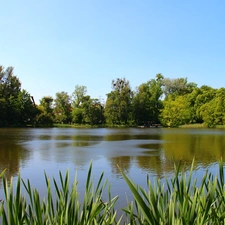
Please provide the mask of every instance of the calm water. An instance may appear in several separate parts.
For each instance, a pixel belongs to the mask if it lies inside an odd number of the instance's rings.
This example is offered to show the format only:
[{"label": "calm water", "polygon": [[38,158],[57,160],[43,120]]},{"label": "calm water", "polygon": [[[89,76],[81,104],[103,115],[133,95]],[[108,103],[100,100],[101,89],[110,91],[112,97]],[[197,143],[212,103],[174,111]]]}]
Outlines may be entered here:
[{"label": "calm water", "polygon": [[[97,181],[100,174],[104,171],[104,176],[112,186],[112,195],[119,195],[118,207],[120,208],[126,205],[125,197],[131,198],[129,191],[121,176],[118,166],[124,171],[137,183],[145,187],[146,183],[146,173],[153,179],[161,178],[165,175],[169,176],[173,174],[173,162],[184,162],[187,169],[195,156],[195,176],[201,177],[205,170],[209,170],[216,174],[218,170],[217,162],[222,156],[225,160],[225,130],[213,129],[179,129],[149,128],[143,129],[139,128],[121,129],[111,129],[107,128],[93,129],[52,128],[50,129],[0,129],[0,171],[7,168],[6,174],[8,178],[12,177],[15,181],[19,172],[24,180],[29,178],[33,187],[38,188],[41,194],[45,195],[45,191],[44,170],[50,178],[53,176],[57,178],[59,170],[64,173],[69,169],[72,180],[77,170],[80,191],[83,191],[88,168],[92,160],[93,164],[93,179]],[[2,182],[0,179],[0,199],[2,195]]]}]

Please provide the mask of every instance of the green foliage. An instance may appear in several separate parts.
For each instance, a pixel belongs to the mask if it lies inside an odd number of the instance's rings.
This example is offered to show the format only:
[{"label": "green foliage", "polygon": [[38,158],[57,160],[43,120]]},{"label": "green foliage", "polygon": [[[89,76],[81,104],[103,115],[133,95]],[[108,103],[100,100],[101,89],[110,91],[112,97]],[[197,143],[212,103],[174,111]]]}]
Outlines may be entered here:
[{"label": "green foliage", "polygon": [[72,111],[72,119],[73,123],[80,124],[84,123],[83,122],[83,111],[85,111],[81,108],[74,108]]},{"label": "green foliage", "polygon": [[84,97],[86,96],[87,91],[87,87],[85,86],[76,85],[75,88],[74,92],[72,94],[72,104],[73,108],[78,108],[83,101],[84,101]]},{"label": "green foliage", "polygon": [[4,98],[6,99],[10,97],[10,96],[17,97],[20,92],[21,88],[21,83],[19,79],[13,73],[14,68],[13,67],[9,67],[5,70],[4,71],[4,67],[0,66],[0,98]]},{"label": "green foliage", "polygon": [[25,90],[21,90],[21,84],[19,80],[13,73],[13,67],[9,67],[5,70],[1,65],[0,67],[0,126],[6,127],[9,126],[24,126],[28,124],[33,124],[37,111],[29,93]]},{"label": "green foliage", "polygon": [[96,99],[90,99],[89,104],[88,106],[84,108],[84,114],[85,122],[90,124],[93,125],[101,124],[104,120],[103,115],[103,108],[100,102]]},{"label": "green foliage", "polygon": [[215,97],[216,91],[216,90],[208,86],[202,86],[199,90],[198,95],[196,97],[194,107],[196,111],[196,116],[198,120],[198,122],[204,122],[204,119],[202,117],[202,109],[204,112],[204,105],[208,103]]},{"label": "green foliage", "polygon": [[111,91],[108,95],[107,93],[107,98],[104,116],[105,114],[106,121],[109,125],[116,124],[121,125],[125,125],[129,124],[130,121],[132,121],[132,101],[133,93],[130,86],[129,82],[125,78],[121,79],[117,78],[117,80],[116,81],[112,80],[112,87],[113,91]]},{"label": "green foliage", "polygon": [[52,116],[52,114],[47,113],[43,112],[43,113],[37,115],[36,118],[35,123],[35,127],[52,127],[54,122],[54,120]]},{"label": "green foliage", "polygon": [[44,96],[40,101],[40,105],[42,108],[44,113],[49,114],[53,114],[53,98],[50,96]]},{"label": "green foliage", "polygon": [[131,202],[124,211],[130,216],[130,224],[139,224],[160,225],[158,224],[167,225],[175,225],[177,224],[182,225],[191,224],[195,225],[216,224],[224,224],[225,220],[225,200],[224,196],[225,192],[225,187],[224,176],[223,163],[221,160],[219,170],[219,177],[215,176],[211,173],[206,172],[201,181],[200,185],[197,187],[197,180],[192,178],[193,168],[193,163],[190,170],[189,177],[187,177],[186,173],[181,171],[181,163],[177,168],[175,165],[175,174],[171,179],[167,179],[164,186],[158,178],[153,184],[147,176],[147,183],[148,189],[146,190],[139,186],[137,186],[121,171],[124,178],[134,196],[134,202]]},{"label": "green foliage", "polygon": [[[103,181],[104,174],[102,173],[97,182],[93,182],[92,177],[92,163],[90,165],[87,176],[85,188],[83,197],[78,191],[78,182],[76,176],[72,186],[70,185],[69,172],[67,171],[64,177],[60,171],[58,183],[54,177],[52,183],[45,173],[46,195],[45,199],[41,199],[38,190],[32,188],[29,180],[26,182],[18,176],[16,187],[13,187],[14,181],[8,182],[4,175],[4,171],[0,175],[1,178],[3,176],[4,201],[0,201],[0,217],[4,225],[38,224],[53,225],[77,224],[78,225],[95,225],[122,224],[122,217],[118,218],[115,206],[118,196],[112,198],[109,184],[107,180]],[[225,223],[225,177],[222,159],[219,163],[219,170],[217,176],[206,171],[201,180],[193,179],[194,164],[194,160],[189,172],[182,170],[182,164],[174,165],[175,174],[170,178],[164,177],[165,181],[162,183],[161,179],[156,179],[153,183],[147,175],[147,188],[146,190],[136,184],[120,169],[123,177],[134,197],[133,201],[128,201],[128,205],[123,209],[125,218],[123,224],[138,225],[185,225],[189,224],[196,225],[203,225],[207,224],[220,225]]]},{"label": "green foliage", "polygon": [[156,77],[138,86],[136,92],[132,91],[128,80],[118,78],[112,81],[112,91],[107,94],[107,98],[105,106],[98,100],[92,98],[88,95],[86,86],[76,85],[71,97],[64,91],[56,93],[56,98],[54,99],[50,96],[44,96],[40,101],[40,105],[36,107],[33,97],[25,90],[21,89],[21,83],[18,77],[14,75],[14,67],[5,68],[0,65],[0,127],[10,127],[31,125],[44,127],[53,125],[53,123],[70,124],[72,123],[92,126],[96,125],[117,126],[149,125],[160,122],[165,126],[174,127],[186,124],[191,124],[200,123],[207,127],[225,126],[225,102],[224,98],[225,94],[224,88],[216,89],[204,85],[198,89],[196,84],[192,82],[188,82],[186,78],[175,78],[177,79],[164,78],[162,74],[156,74]]},{"label": "green foliage", "polygon": [[189,103],[186,98],[186,96],[179,96],[174,99],[170,96],[163,102],[163,105],[164,107],[161,113],[161,123],[165,126],[172,127],[176,127],[184,124],[189,123],[190,119],[191,119],[191,115]]},{"label": "green foliage", "polygon": [[[15,191],[13,188],[13,181],[10,182],[9,187],[7,180],[3,177],[3,182],[5,198],[5,203],[0,204],[0,217],[2,220],[2,224],[9,225],[33,224],[46,225],[60,225],[71,224],[78,225],[85,224],[83,225],[112,224],[119,224],[120,220],[116,221],[116,212],[114,212],[114,206],[118,198],[118,197],[111,198],[110,191],[110,187],[108,184],[107,180],[103,182],[103,172],[101,175],[95,188],[91,178],[92,176],[92,166],[91,164],[87,176],[85,192],[81,201],[77,186],[78,182],[75,176],[72,188],[70,188],[69,174],[68,170],[64,179],[61,171],[59,174],[59,184],[53,177],[53,186],[52,188],[50,180],[45,173],[45,177],[47,193],[47,197],[41,201],[39,193],[36,189],[31,188],[30,181],[24,182],[19,175]],[[21,194],[21,180],[26,192],[27,198],[23,197]],[[104,191],[108,188],[108,199],[103,200]],[[56,196],[52,195],[56,192]]]},{"label": "green foliage", "polygon": [[56,97],[54,101],[55,105],[54,109],[55,121],[57,123],[70,123],[72,118],[71,111],[71,104],[69,95],[65,92],[58,92],[57,94],[56,92]]},{"label": "green foliage", "polygon": [[166,99],[169,95],[171,96],[184,95],[193,91],[193,89],[197,87],[197,84],[190,82],[192,83],[188,83],[187,80],[187,78],[176,78],[178,79],[163,78],[162,81],[163,91]]},{"label": "green foliage", "polygon": [[162,94],[161,81],[164,77],[160,74],[156,74],[156,80],[152,79],[146,83],[142,84],[138,87],[137,91],[134,96],[133,101],[133,111],[136,124],[144,124],[147,122],[159,123],[159,116],[162,105],[160,98]]},{"label": "green foliage", "polygon": [[200,110],[200,115],[201,115],[205,125],[209,127],[216,127],[216,125],[224,125],[225,123],[225,88],[220,88],[220,89],[216,91],[215,97],[210,101],[201,106],[199,112]]},{"label": "green foliage", "polygon": [[38,113],[37,113],[34,124],[35,127],[52,127],[54,122],[53,105],[53,98],[49,96],[45,96],[40,100],[40,104],[37,108]]},{"label": "green foliage", "polygon": [[103,114],[103,107],[100,102],[100,101],[96,99],[91,99],[90,95],[86,95],[87,90],[85,86],[80,86],[78,84],[75,88],[75,90],[72,95],[72,108],[73,106],[72,113],[72,119],[73,123],[80,124],[84,124],[97,125],[103,123],[104,119]]}]

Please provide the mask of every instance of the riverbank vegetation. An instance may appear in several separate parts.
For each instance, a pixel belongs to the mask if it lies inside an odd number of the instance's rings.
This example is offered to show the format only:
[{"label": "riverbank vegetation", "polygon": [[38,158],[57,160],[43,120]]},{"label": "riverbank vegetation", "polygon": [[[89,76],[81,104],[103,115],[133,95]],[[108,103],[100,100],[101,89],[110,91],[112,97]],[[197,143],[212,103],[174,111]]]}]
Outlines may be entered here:
[{"label": "riverbank vegetation", "polygon": [[18,177],[16,188],[13,188],[13,181],[9,182],[3,176],[4,197],[0,202],[0,217],[3,225],[30,224],[62,225],[69,224],[99,224],[129,224],[176,225],[186,224],[201,225],[210,224],[217,225],[225,223],[225,182],[224,177],[223,162],[219,162],[219,168],[217,176],[206,171],[203,177],[197,180],[193,175],[194,169],[194,162],[189,172],[182,171],[182,165],[175,166],[175,172],[172,178],[157,179],[152,183],[147,176],[147,188],[145,189],[135,184],[124,172],[120,170],[129,188],[133,195],[133,200],[128,198],[127,207],[121,209],[123,211],[122,216],[118,216],[120,208],[116,210],[116,202],[119,196],[111,197],[110,185],[106,179],[105,181],[103,172],[96,183],[92,181],[92,165],[90,165],[86,181],[84,195],[80,196],[77,186],[78,182],[76,177],[72,186],[69,180],[69,171],[66,172],[65,177],[59,171],[59,179],[58,183],[53,177],[53,183],[45,173],[46,189],[46,197],[41,199],[38,190],[32,188],[30,182]]},{"label": "riverbank vegetation", "polygon": [[155,78],[149,80],[132,90],[130,83],[126,78],[118,78],[111,83],[112,91],[106,94],[107,98],[105,102],[100,99],[95,99],[87,94],[87,87],[80,85],[76,85],[73,93],[69,94],[65,91],[57,92],[54,97],[50,96],[44,96],[37,105],[31,94],[24,90],[18,77],[14,75],[14,71],[13,67],[4,68],[0,65],[0,127],[17,127],[22,126],[45,127],[51,127],[55,124],[72,125],[81,127],[90,126],[100,127],[104,126],[108,127],[117,126],[137,126],[148,127],[161,125],[167,127],[178,127],[184,125],[189,125],[200,124],[204,127],[223,127],[225,124],[225,88],[215,89],[205,85],[198,87],[194,82],[188,82],[187,78],[178,78],[174,79],[166,78],[161,74],[156,74]]}]

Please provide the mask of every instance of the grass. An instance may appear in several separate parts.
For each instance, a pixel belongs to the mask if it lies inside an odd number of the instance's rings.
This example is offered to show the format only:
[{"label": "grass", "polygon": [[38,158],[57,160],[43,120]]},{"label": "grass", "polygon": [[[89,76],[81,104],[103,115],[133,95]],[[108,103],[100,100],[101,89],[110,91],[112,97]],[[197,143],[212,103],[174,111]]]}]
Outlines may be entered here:
[{"label": "grass", "polygon": [[207,127],[203,125],[205,124],[201,124],[199,123],[197,124],[190,124],[180,125],[179,128],[205,128]]},{"label": "grass", "polygon": [[[46,188],[47,196],[41,200],[38,191],[32,188],[29,181],[25,182],[22,178],[18,177],[16,188],[14,190],[12,181],[8,183],[3,173],[0,174],[3,178],[4,196],[4,201],[2,200],[0,206],[0,216],[3,225],[13,225],[32,224],[45,225],[49,224],[60,225],[67,225],[77,224],[81,225],[122,224],[128,224],[133,225],[137,224],[144,225],[150,224],[155,225],[184,225],[189,224],[194,225],[225,224],[225,180],[222,159],[219,163],[218,175],[213,175],[212,173],[206,172],[199,183],[198,187],[196,186],[197,180],[193,178],[193,163],[188,175],[181,170],[181,163],[175,168],[175,172],[173,177],[169,179],[165,178],[166,182],[162,183],[157,179],[152,183],[147,175],[147,191],[137,185],[121,170],[120,170],[128,186],[133,194],[133,199],[127,202],[127,207],[122,209],[124,213],[123,217],[118,218],[115,206],[118,196],[112,197],[110,193],[110,186],[107,181],[103,179],[104,173],[101,174],[95,188],[92,179],[92,163],[90,166],[86,181],[85,195],[80,198],[77,188],[77,181],[76,176],[70,189],[69,173],[68,170],[64,178],[59,171],[59,183],[53,177],[53,187],[51,187],[50,180],[45,173]],[[26,199],[21,193],[22,186],[26,191]],[[108,198],[103,201],[102,196],[106,190]],[[53,193],[56,193],[56,198],[53,198]]]},{"label": "grass", "polygon": [[[180,125],[179,128],[210,128],[202,123],[200,124],[190,124]],[[212,128],[215,128],[220,129],[224,129],[225,127],[225,125],[214,125],[216,126]]]}]

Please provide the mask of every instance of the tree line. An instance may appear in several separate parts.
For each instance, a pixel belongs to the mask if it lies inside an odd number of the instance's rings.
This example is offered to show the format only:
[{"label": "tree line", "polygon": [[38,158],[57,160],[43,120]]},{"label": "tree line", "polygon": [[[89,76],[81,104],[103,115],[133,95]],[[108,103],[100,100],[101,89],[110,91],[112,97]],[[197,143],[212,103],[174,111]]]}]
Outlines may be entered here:
[{"label": "tree line", "polygon": [[4,68],[0,65],[0,127],[29,126],[42,127],[51,126],[55,123],[64,124],[81,124],[115,126],[115,125],[122,126],[150,126],[154,124],[159,124],[169,127],[175,127],[186,124],[194,124],[199,123],[203,124],[207,127],[212,127],[225,124],[225,88],[216,89],[205,85],[198,87],[196,83],[188,82],[187,78],[178,78],[174,79],[166,78],[161,74],[156,74],[155,78],[141,84],[133,91],[129,82],[126,78],[118,78],[112,81],[111,85],[112,89],[110,93],[107,93],[107,98],[105,103],[99,99],[91,98],[87,93],[87,87],[80,85],[76,85],[74,92],[70,95],[66,92],[57,92],[54,98],[51,96],[43,96],[38,105],[36,104],[34,99],[26,90],[22,89],[21,83],[18,77],[14,74],[13,67]]}]

